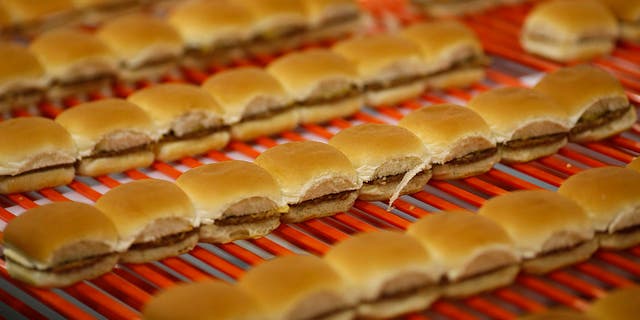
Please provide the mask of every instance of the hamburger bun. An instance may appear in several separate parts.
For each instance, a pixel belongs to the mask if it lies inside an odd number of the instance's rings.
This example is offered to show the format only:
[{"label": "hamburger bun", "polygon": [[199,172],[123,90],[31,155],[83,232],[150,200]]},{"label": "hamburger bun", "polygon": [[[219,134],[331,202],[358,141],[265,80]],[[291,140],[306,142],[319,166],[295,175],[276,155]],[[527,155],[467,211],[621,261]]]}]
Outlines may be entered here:
[{"label": "hamburger bun", "polygon": [[303,0],[305,7],[308,20],[310,25],[310,29],[305,38],[310,41],[340,38],[352,34],[356,34],[363,27],[362,22],[362,13],[356,0]]},{"label": "hamburger bun", "polygon": [[561,310],[549,310],[538,313],[523,316],[518,318],[518,320],[596,320],[584,314],[570,310],[565,310],[559,309]]},{"label": "hamburger bun", "polygon": [[628,164],[627,165],[626,167],[634,170],[640,172],[640,157],[636,157],[635,159]]},{"label": "hamburger bun", "polygon": [[483,11],[495,5],[496,0],[413,0],[414,3],[421,9],[431,16],[440,17],[445,17],[465,15]]},{"label": "hamburger bun", "polygon": [[619,22],[620,32],[620,36],[622,39],[634,42],[640,42],[640,2],[636,1],[620,0],[599,0],[604,4],[615,14]]},{"label": "hamburger bun", "polygon": [[4,112],[10,110],[13,106],[28,104],[36,102],[42,97],[47,83],[45,76],[44,69],[34,55],[30,53],[27,49],[16,44],[7,42],[0,42],[0,54],[3,58],[0,62],[0,112]]},{"label": "hamburger bun", "polygon": [[598,299],[590,306],[586,313],[592,320],[628,320],[636,318],[640,309],[640,287],[635,286],[625,288],[617,289]]}]

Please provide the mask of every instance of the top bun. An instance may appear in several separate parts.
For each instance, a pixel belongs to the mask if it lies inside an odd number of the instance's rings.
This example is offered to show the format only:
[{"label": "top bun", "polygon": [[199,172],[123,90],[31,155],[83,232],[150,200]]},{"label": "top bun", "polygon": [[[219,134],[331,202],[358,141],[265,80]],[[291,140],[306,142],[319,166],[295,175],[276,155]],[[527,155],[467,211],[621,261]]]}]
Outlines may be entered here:
[{"label": "top bun", "polygon": [[232,1],[214,0],[196,0],[178,4],[170,14],[168,20],[178,31],[188,47],[193,48],[214,48],[218,45],[226,45],[230,43],[236,43],[247,40],[249,36],[249,30],[255,21],[248,10]]},{"label": "top bun", "polygon": [[45,76],[44,70],[34,55],[25,48],[16,44],[5,42],[0,42],[0,56],[3,58],[0,61],[0,96],[15,89],[18,89],[24,86],[28,86],[45,87],[44,75]]},{"label": "top bun", "polygon": [[252,29],[253,33],[268,32],[272,30],[294,25],[297,26],[306,26],[307,20],[304,4],[299,0],[270,0],[266,1],[244,0],[236,0],[236,2],[242,5],[249,10],[255,20]]},{"label": "top bun", "polygon": [[637,318],[640,311],[639,296],[640,298],[640,287],[634,286],[620,289],[610,292],[605,296],[594,301],[587,311],[586,314],[596,320],[628,320]]},{"label": "top bun", "polygon": [[60,125],[52,120],[39,117],[28,117],[11,119],[0,122],[0,175],[16,175],[28,171],[49,166],[74,163],[77,156],[77,148],[70,134]]},{"label": "top bun", "polygon": [[473,57],[484,57],[482,46],[476,35],[468,28],[463,24],[455,20],[440,20],[430,22],[414,24],[401,31],[401,35],[412,41],[420,48],[423,59],[423,64],[426,64],[427,69],[432,72],[447,69],[455,63]]},{"label": "top bun", "polygon": [[252,319],[261,320],[266,319],[262,314],[257,302],[247,293],[236,286],[219,281],[204,281],[200,282],[179,284],[163,291],[154,297],[143,307],[142,313],[144,320],[171,320],[175,319],[192,320],[209,319],[213,314],[217,320],[229,320]]},{"label": "top bun", "polygon": [[362,181],[367,182],[377,178],[405,173],[422,164],[430,162],[430,158],[421,140],[407,129],[387,124],[362,124],[341,131],[329,140],[329,144],[335,147],[346,155],[356,169]]},{"label": "top bun", "polygon": [[586,170],[572,176],[565,180],[558,190],[559,193],[575,201],[585,209],[597,231],[615,232],[638,224],[640,205],[640,173],[630,169],[615,167],[603,167]]},{"label": "top bun", "polygon": [[312,27],[318,27],[331,20],[332,18],[345,16],[353,14],[359,16],[360,10],[358,3],[354,0],[303,0],[308,18],[309,18]]},{"label": "top bun", "polygon": [[281,84],[270,74],[263,69],[255,67],[245,67],[241,68],[235,68],[218,73],[208,78],[201,87],[214,97],[223,110],[225,122],[229,124],[235,123],[241,120],[245,116],[267,111],[270,109],[287,106],[291,104],[292,100],[285,91]]},{"label": "top bun", "polygon": [[569,121],[566,112],[552,99],[532,89],[515,87],[504,87],[487,91],[479,94],[470,101],[468,107],[479,114],[489,125],[499,143],[518,139],[522,139],[562,132],[567,132],[569,128]]},{"label": "top bun", "polygon": [[629,168],[637,171],[640,172],[640,157],[638,157],[636,158],[628,164],[627,163],[627,168]]},{"label": "top bun", "polygon": [[330,95],[336,91],[342,91],[347,90],[360,82],[355,66],[343,57],[328,50],[322,49],[314,49],[301,52],[290,53],[277,59],[268,66],[267,71],[276,77],[282,84],[289,94],[299,101],[303,101],[315,97],[321,97]]},{"label": "top bun", "polygon": [[346,156],[336,148],[324,143],[309,141],[293,142],[279,145],[265,151],[257,157],[255,163],[269,171],[279,184],[286,202],[290,204],[305,201],[329,194],[359,189],[361,185],[358,175],[352,164]]},{"label": "top bun", "polygon": [[514,241],[524,258],[533,258],[538,254],[568,247],[574,245],[578,242],[593,238],[594,232],[592,225],[584,209],[573,201],[552,191],[542,190],[531,190],[527,191],[513,191],[487,200],[477,213],[490,219],[503,227]]},{"label": "top bun", "polygon": [[58,116],[55,121],[66,129],[73,137],[79,151],[79,157],[85,157],[100,151],[117,151],[152,143],[156,136],[150,117],[141,109],[133,104],[121,99],[105,99],[92,102],[83,103],[73,108],[67,109]]},{"label": "top bun", "polygon": [[48,15],[63,12],[73,8],[72,0],[49,0],[43,1],[33,0],[29,1],[19,0],[2,0],[2,6],[5,7],[11,18],[13,23],[22,23],[27,22],[41,18],[43,18]]},{"label": "top bun", "polygon": [[192,203],[186,194],[174,184],[167,181],[152,179],[144,179],[121,185],[108,191],[94,205],[105,214],[114,224],[118,232],[120,240],[119,250],[125,251],[133,242],[149,242],[165,236],[191,230],[198,223]]},{"label": "top bun", "polygon": [[432,157],[432,163],[444,163],[448,161],[475,151],[495,147],[495,139],[491,130],[483,118],[471,109],[452,104],[440,104],[421,108],[406,115],[397,125],[408,129],[418,136],[426,146]]},{"label": "top bun", "polygon": [[640,19],[640,2],[631,0],[598,0],[608,6],[619,19],[627,22],[632,24],[636,24]]},{"label": "top bun", "polygon": [[9,223],[4,231],[4,255],[26,267],[42,270],[66,262],[113,252],[117,241],[117,232],[112,222],[99,210],[87,204],[72,202],[58,202],[31,209],[15,218]]}]

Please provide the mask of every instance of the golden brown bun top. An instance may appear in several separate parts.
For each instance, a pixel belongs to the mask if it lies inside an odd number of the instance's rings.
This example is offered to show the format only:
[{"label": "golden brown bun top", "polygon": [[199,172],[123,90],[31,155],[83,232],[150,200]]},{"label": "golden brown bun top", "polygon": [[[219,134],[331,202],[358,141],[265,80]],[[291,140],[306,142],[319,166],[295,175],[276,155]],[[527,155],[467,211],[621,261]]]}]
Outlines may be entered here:
[{"label": "golden brown bun top", "polygon": [[[284,197],[287,203],[296,203],[301,200],[306,200],[314,194],[314,190],[319,188],[317,196],[357,189],[361,186],[357,173],[352,164],[346,156],[336,148],[327,144],[311,141],[293,142],[279,145],[265,151],[256,158],[256,163],[270,172],[280,186]],[[323,186],[329,188],[325,190]]]},{"label": "golden brown bun top", "polygon": [[634,0],[598,0],[608,6],[619,19],[622,20],[633,23],[637,23],[640,19],[640,1]]},{"label": "golden brown bun top", "polygon": [[18,23],[25,22],[36,19],[45,17],[47,15],[62,12],[73,8],[73,4],[71,0],[48,0],[44,1],[40,0],[3,0],[2,4],[7,10],[12,18],[13,22]]},{"label": "golden brown bun top", "polygon": [[30,117],[28,118],[15,118],[0,122],[0,175],[14,175],[29,170],[64,163],[71,163],[75,160],[77,153],[77,148],[70,134],[60,125],[52,120],[39,117]]},{"label": "golden brown bun top", "polygon": [[627,168],[629,168],[637,171],[640,172],[640,157],[638,157],[636,158],[628,164],[627,163]]},{"label": "golden brown bun top", "polygon": [[208,78],[201,87],[214,97],[224,111],[224,116],[228,123],[239,121],[244,114],[254,110],[247,110],[251,103],[257,103],[256,99],[274,99],[273,103],[280,103],[280,107],[292,103],[291,99],[287,94],[279,81],[263,69],[255,67],[245,67],[241,68],[235,68],[218,73]]},{"label": "golden brown bun top", "polygon": [[21,79],[37,79],[44,76],[44,70],[35,56],[25,48],[16,44],[5,42],[0,42],[0,55],[2,58],[0,61],[0,86],[10,81]]},{"label": "golden brown bun top", "polygon": [[[514,87],[503,87],[480,93],[469,102],[468,107],[476,112],[486,121],[498,140],[500,142],[560,132],[568,130],[569,120],[565,110],[550,98],[533,89]],[[537,132],[528,132],[527,126],[537,123],[545,122],[558,126],[563,130],[551,129],[556,132],[544,132],[548,130],[532,130]]]},{"label": "golden brown bun top", "polygon": [[358,171],[363,181],[369,181],[378,168],[388,163],[412,159],[420,162],[429,161],[429,156],[421,140],[415,135],[405,128],[387,124],[362,124],[341,131],[329,140],[329,144],[335,147],[346,155]]},{"label": "golden brown bun top", "polygon": [[572,176],[565,180],[558,190],[558,193],[574,200],[585,209],[590,216],[597,230],[605,230],[612,227],[616,219],[620,219],[623,213],[632,213],[627,211],[634,211],[640,209],[640,172],[629,169],[618,167],[600,167],[586,170]]},{"label": "golden brown bun top", "polygon": [[357,286],[367,286],[373,291],[379,291],[379,286],[395,277],[408,273],[418,273],[434,282],[440,278],[441,270],[432,255],[414,238],[401,232],[389,231],[378,231],[358,234],[335,245],[327,252],[324,258],[331,265],[349,282]]},{"label": "golden brown bun top", "polygon": [[[193,226],[197,225],[197,221],[194,208],[188,196],[175,184],[164,180],[146,179],[123,184],[108,191],[94,205],[113,221],[122,242],[128,245],[138,238],[152,240],[170,234],[189,230]],[[174,228],[163,226],[163,222],[181,225]],[[152,227],[157,222],[157,228]]]},{"label": "golden brown bun top", "polygon": [[547,311],[542,311],[544,312],[519,317],[518,320],[597,320],[590,317],[584,314],[575,311],[565,310],[551,310]]},{"label": "golden brown bun top", "polygon": [[189,47],[207,47],[211,45],[216,41],[221,39],[244,40],[249,36],[249,30],[254,23],[254,19],[249,11],[244,7],[234,1],[212,0],[196,0],[178,4],[170,14],[168,21],[177,29]]},{"label": "golden brown bun top", "polygon": [[483,216],[477,215],[467,211],[452,211],[429,215],[418,220],[408,228],[407,233],[420,241],[436,260],[443,264],[444,268],[452,278],[472,268],[471,264],[475,263],[494,264],[498,265],[518,262],[518,254],[515,249],[514,243],[504,228],[495,222]]},{"label": "golden brown bun top", "polygon": [[299,21],[304,21],[306,14],[304,4],[299,0],[266,0],[262,1],[248,0],[234,0],[241,4],[251,12],[255,19],[259,20],[278,19],[276,18],[285,19],[295,19]]},{"label": "golden brown bun top", "polygon": [[355,83],[359,82],[358,74],[354,65],[343,57],[331,51],[324,49],[314,49],[301,52],[292,52],[277,59],[268,66],[267,70],[279,80],[287,91],[294,97],[299,100],[303,100],[306,98],[324,82],[328,82],[334,80],[349,83]]},{"label": "golden brown bun top", "polygon": [[3,3],[0,3],[0,26],[2,27],[10,25],[12,23],[11,18],[7,9]]},{"label": "golden brown bun top", "polygon": [[336,43],[331,50],[343,56],[355,64],[361,77],[366,80],[372,80],[380,78],[385,78],[386,75],[390,74],[394,77],[410,75],[427,71],[421,69],[423,65],[418,47],[410,41],[397,35],[385,34],[378,34],[349,39]]},{"label": "golden brown bun top", "polygon": [[414,24],[402,30],[400,34],[413,42],[420,48],[423,58],[428,65],[437,69],[446,67],[450,64],[468,57],[484,55],[480,42],[474,32],[463,24],[455,20],[436,20],[436,21]]},{"label": "golden brown bun top", "polygon": [[354,0],[303,0],[304,5],[308,16],[313,24],[316,25],[325,19],[348,12],[359,12],[360,10],[358,3]]},{"label": "golden brown bun top", "polygon": [[[129,133],[137,133],[146,136],[145,143],[149,143],[156,135],[151,118],[142,109],[135,105],[122,99],[109,98],[107,99],[83,103],[64,111],[56,117],[55,121],[66,129],[73,137],[78,147],[80,156],[84,157],[92,153],[97,145],[115,135]],[[111,150],[126,149],[117,145],[112,146],[105,146],[105,150]],[[126,139],[123,135],[122,139]]]},{"label": "golden brown bun top", "polygon": [[[344,288],[344,281],[333,268],[321,258],[309,255],[287,255],[289,256],[278,257],[260,264],[250,269],[240,278],[238,285],[256,298],[263,307],[267,314],[287,314],[299,304],[306,300],[307,304],[312,302],[314,297],[323,298],[322,294],[330,294],[339,295]],[[284,319],[281,315],[278,319]]]},{"label": "golden brown bun top", "polygon": [[31,43],[29,48],[36,56],[49,73],[56,73],[61,72],[57,69],[63,68],[86,59],[99,58],[113,59],[113,55],[105,44],[93,35],[79,30],[63,28],[49,31],[42,33]]},{"label": "golden brown bun top", "polygon": [[[4,231],[5,254],[14,259],[21,257],[39,267],[50,266],[56,263],[56,256],[67,247],[82,242],[96,242],[104,244],[113,249],[117,240],[117,232],[112,222],[99,210],[87,204],[71,202],[58,202],[31,209],[15,218],[9,223]],[[90,256],[101,253],[81,252],[71,253],[78,258]],[[7,249],[12,252],[7,255]]]},{"label": "golden brown bun top", "polygon": [[[286,206],[283,202],[279,186],[273,177],[263,168],[250,162],[235,160],[230,160],[201,166],[190,170],[181,175],[177,180],[177,185],[185,191],[191,199],[201,219],[213,220],[221,216],[225,210],[234,204],[249,198],[267,198],[277,205],[282,207]],[[262,208],[266,211],[272,208]]]},{"label": "golden brown bun top", "polygon": [[619,289],[610,292],[605,296],[595,300],[586,313],[595,320],[625,320],[636,319],[640,313],[640,287],[633,286],[630,287]]},{"label": "golden brown bun top", "polygon": [[397,125],[408,129],[418,136],[426,146],[433,158],[433,162],[441,163],[453,149],[455,145],[461,143],[470,138],[481,138],[495,145],[495,140],[490,128],[483,118],[471,109],[452,104],[442,104],[429,106],[413,111],[405,116]]},{"label": "golden brown bun top", "polygon": [[627,100],[624,89],[618,79],[602,69],[588,65],[579,65],[577,66],[562,68],[547,74],[536,84],[535,90],[541,92],[556,101],[559,107],[567,112],[573,122],[577,121],[580,116],[595,102],[604,98],[617,98]]},{"label": "golden brown bun top", "polygon": [[261,311],[255,299],[243,290],[236,286],[219,281],[208,281],[180,284],[162,291],[147,302],[142,311],[142,317],[146,320],[169,320],[173,319],[194,320],[209,319],[215,314],[215,319],[224,320],[264,319],[261,315]]},{"label": "golden brown bun top", "polygon": [[154,121],[157,128],[160,132],[164,133],[168,132],[181,117],[198,114],[202,118],[206,118],[210,121],[204,121],[214,123],[221,120],[222,110],[213,97],[200,87],[194,85],[177,83],[168,83],[166,84],[154,85],[134,93],[127,98],[127,100],[137,105],[148,113]]},{"label": "golden brown bun top", "polygon": [[[562,248],[562,238],[585,240],[590,239],[593,235],[593,227],[585,210],[572,200],[552,191],[542,190],[531,190],[527,191],[516,191],[501,195],[487,200],[477,213],[493,220],[504,228],[514,241],[525,257],[531,257],[538,253],[548,251],[554,248]],[[565,247],[575,243],[566,243]]]},{"label": "golden brown bun top", "polygon": [[589,36],[606,36],[613,37],[617,36],[618,30],[618,26],[617,21],[614,15],[607,7],[595,0],[551,0],[539,4],[529,13],[525,21],[523,28],[523,33],[533,33],[545,35],[561,41],[576,41],[582,37]]},{"label": "golden brown bun top", "polygon": [[164,55],[172,57],[180,54],[183,46],[183,42],[178,32],[171,25],[164,21],[148,15],[140,14],[133,14],[131,15],[121,16],[107,22],[98,30],[97,35],[120,59],[132,65],[142,64],[146,60],[155,56],[160,56]]}]

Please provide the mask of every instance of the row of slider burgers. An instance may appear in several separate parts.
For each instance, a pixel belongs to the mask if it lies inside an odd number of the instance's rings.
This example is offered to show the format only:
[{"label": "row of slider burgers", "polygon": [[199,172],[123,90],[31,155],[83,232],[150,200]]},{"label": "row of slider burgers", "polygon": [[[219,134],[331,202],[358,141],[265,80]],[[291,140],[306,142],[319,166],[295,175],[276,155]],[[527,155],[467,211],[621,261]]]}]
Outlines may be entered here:
[{"label": "row of slider burgers", "polygon": [[[289,97],[302,104],[312,104],[316,101],[325,102],[339,94],[353,96],[364,89],[370,105],[391,104],[418,96],[428,86],[436,87],[465,86],[483,79],[486,60],[479,42],[471,30],[459,23],[448,21],[413,25],[397,35],[373,35],[355,38],[337,43],[333,48],[331,57],[328,50],[323,54],[293,53],[280,57],[265,69],[279,81]],[[52,97],[81,91],[104,84],[117,75],[128,80],[163,73],[182,55],[180,36],[161,21],[146,16],[125,16],[111,22],[99,30],[96,37],[78,30],[56,30],[41,35],[27,49],[11,44],[0,45],[0,53],[10,58],[0,62],[0,104],[5,108],[39,100],[45,92]],[[232,94],[249,99],[250,95],[273,95],[275,85],[267,86],[247,82],[247,88],[231,88]],[[248,75],[236,75],[229,78],[245,77]]]},{"label": "row of slider burgers", "polygon": [[[161,293],[143,308],[143,318],[148,319],[169,319],[178,315],[195,317],[224,310],[230,319],[242,314],[257,319],[350,319],[355,316],[363,318],[390,318],[426,308],[439,297],[461,298],[510,284],[520,271],[537,274],[544,273],[587,259],[600,246],[606,248],[627,248],[638,244],[638,209],[640,205],[640,172],[618,167],[605,167],[583,171],[569,178],[556,193],[544,190],[516,191],[487,200],[477,214],[464,211],[443,212],[427,216],[412,224],[406,232],[381,231],[359,234],[336,244],[321,258],[306,255],[278,257],[249,269],[239,280],[236,286],[206,282],[179,286]],[[594,305],[594,316],[611,315]],[[184,301],[193,301],[204,308],[186,307]],[[235,300],[238,295],[244,303],[241,310]],[[222,296],[235,298],[218,303]]]}]

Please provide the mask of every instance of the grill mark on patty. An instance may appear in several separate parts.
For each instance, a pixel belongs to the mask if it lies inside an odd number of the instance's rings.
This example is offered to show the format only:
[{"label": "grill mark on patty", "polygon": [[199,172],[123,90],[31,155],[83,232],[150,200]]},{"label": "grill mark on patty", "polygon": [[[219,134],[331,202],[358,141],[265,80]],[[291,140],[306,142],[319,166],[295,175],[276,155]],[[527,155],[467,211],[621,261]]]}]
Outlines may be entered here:
[{"label": "grill mark on patty", "polygon": [[318,97],[311,98],[304,101],[297,102],[298,105],[306,107],[336,102],[360,95],[361,91],[359,89],[356,85],[352,85],[350,88],[342,92],[335,94],[326,96]]},{"label": "grill mark on patty", "polygon": [[10,261],[23,267],[28,269],[33,270],[58,274],[62,274],[74,272],[78,270],[86,268],[99,263],[104,260],[117,254],[112,252],[110,253],[106,253],[104,254],[91,256],[75,260],[66,261],[59,264],[42,270],[33,268],[22,264],[17,261],[5,256],[5,259]]},{"label": "grill mark on patty", "polygon": [[241,119],[239,123],[247,122],[250,121],[263,119],[270,118],[275,116],[286,112],[294,108],[294,107],[293,103],[289,105],[272,108],[268,110],[261,112],[245,116]]},{"label": "grill mark on patty", "polygon": [[155,240],[139,243],[134,243],[129,247],[128,251],[139,250],[143,250],[172,245],[180,242],[193,235],[198,233],[198,229],[191,229],[191,230],[161,237]]},{"label": "grill mark on patty", "polygon": [[165,142],[181,141],[183,140],[196,139],[204,137],[214,133],[221,132],[227,130],[229,126],[222,125],[210,128],[206,128],[190,132],[181,136],[176,136],[174,132],[172,131],[164,135],[159,141],[160,143]]},{"label": "grill mark on patty", "polygon": [[628,107],[614,110],[607,110],[589,117],[581,117],[576,125],[570,130],[570,134],[573,135],[579,134],[592,129],[598,128],[623,117],[631,108],[630,104]]},{"label": "grill mark on patty", "polygon": [[73,168],[74,164],[75,163],[69,163],[65,164],[61,164],[43,167],[30,170],[14,175],[4,175],[0,176],[0,181],[4,179],[14,178],[17,177],[29,174],[51,170],[59,169],[64,168]]},{"label": "grill mark on patty", "polygon": [[480,161],[489,158],[493,156],[498,153],[498,147],[493,147],[495,148],[490,148],[482,150],[475,151],[467,154],[463,156],[447,161],[442,164],[434,164],[434,166],[453,165],[464,165]]},{"label": "grill mark on patty", "polygon": [[329,194],[316,198],[300,202],[295,204],[291,204],[290,207],[297,207],[307,205],[313,205],[327,201],[338,200],[344,200],[348,198],[352,193],[357,192],[357,190],[346,190],[348,191],[344,191],[336,193]]},{"label": "grill mark on patty", "polygon": [[266,211],[249,214],[237,216],[231,216],[216,220],[214,222],[215,225],[221,226],[238,225],[243,224],[260,222],[274,218],[279,217],[281,213],[276,209]]},{"label": "grill mark on patty", "polygon": [[[365,184],[370,185],[384,185],[392,183],[400,183],[406,174],[406,173],[407,172],[403,173],[381,177],[365,182]],[[419,177],[423,175],[427,174],[428,170],[424,170],[415,175],[412,179]]]},{"label": "grill mark on patty", "polygon": [[108,150],[100,151],[96,152],[88,156],[82,159],[92,159],[103,158],[114,157],[124,155],[141,151],[151,151],[151,144],[142,145],[129,148],[120,150]]},{"label": "grill mark on patty", "polygon": [[560,133],[557,133],[534,137],[529,138],[512,140],[507,142],[501,143],[500,145],[502,148],[514,150],[520,149],[524,149],[547,145],[555,143],[560,141],[567,137],[568,134],[564,132]]}]

